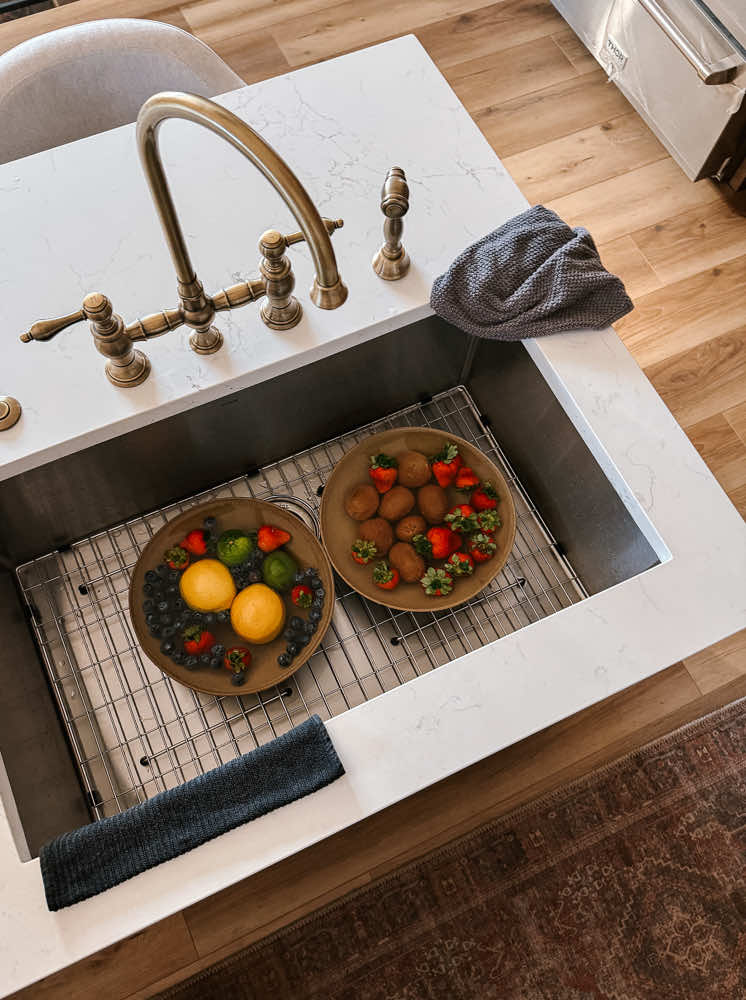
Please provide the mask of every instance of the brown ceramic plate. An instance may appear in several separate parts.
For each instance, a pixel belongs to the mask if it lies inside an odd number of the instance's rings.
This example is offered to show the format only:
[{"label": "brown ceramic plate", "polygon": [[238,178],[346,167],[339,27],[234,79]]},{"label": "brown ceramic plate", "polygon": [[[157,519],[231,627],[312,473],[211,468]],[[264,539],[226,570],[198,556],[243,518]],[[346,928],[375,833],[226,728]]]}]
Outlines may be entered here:
[{"label": "brown ceramic plate", "polygon": [[[199,692],[217,695],[243,695],[267,689],[286,680],[307,661],[317,648],[331,621],[334,603],[334,585],[331,567],[320,543],[308,528],[293,514],[275,504],[246,498],[216,500],[194,507],[170,521],[154,535],[143,550],[132,574],[129,593],[130,613],[137,638],[146,655],[165,673],[180,683]],[[285,547],[301,568],[316,567],[326,592],[322,618],[311,642],[294,658],[290,667],[284,670],[277,663],[277,656],[285,650],[286,642],[281,635],[271,643],[260,645],[248,643],[237,635],[228,623],[210,626],[218,641],[227,647],[244,644],[252,650],[252,662],[243,685],[234,687],[228,670],[203,667],[192,670],[177,664],[160,652],[160,639],[152,638],[146,625],[142,604],[145,573],[162,562],[164,552],[181,541],[190,530],[201,528],[206,516],[217,518],[219,532],[235,527],[248,532],[257,530],[263,523],[270,523],[291,533],[291,540]],[[294,607],[288,594],[283,596],[288,618],[293,614],[305,619],[308,612]]]},{"label": "brown ceramic plate", "polygon": [[[429,428],[395,428],[367,438],[345,455],[337,465],[324,487],[320,515],[322,539],[335,570],[356,591],[372,601],[397,610],[414,611],[437,611],[457,606],[470,600],[492,581],[506,563],[514,542],[516,526],[516,511],[507,482],[494,464],[469,442],[449,433]],[[489,481],[495,486],[500,498],[497,509],[503,523],[494,536],[498,549],[493,558],[476,566],[473,576],[457,579],[451,593],[444,597],[428,597],[419,583],[401,584],[393,591],[382,590],[372,582],[372,564],[364,566],[355,563],[350,554],[351,547],[358,535],[359,524],[348,516],[344,507],[345,496],[355,486],[369,481],[369,456],[383,452],[395,457],[408,450],[419,451],[428,456],[435,455],[448,441],[456,443],[464,463],[472,468],[481,481]],[[453,507],[469,498],[450,487],[448,491]]]}]

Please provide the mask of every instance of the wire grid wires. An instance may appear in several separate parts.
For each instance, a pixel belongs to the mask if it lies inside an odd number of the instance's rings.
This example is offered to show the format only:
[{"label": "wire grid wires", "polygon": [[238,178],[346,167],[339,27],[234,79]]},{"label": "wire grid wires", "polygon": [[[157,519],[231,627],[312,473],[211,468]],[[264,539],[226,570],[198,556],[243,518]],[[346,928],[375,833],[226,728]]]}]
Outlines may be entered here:
[{"label": "wire grid wires", "polygon": [[[163,509],[144,515],[20,566],[16,573],[31,614],[34,631],[69,737],[94,819],[111,815],[263,744],[317,712],[325,720],[568,606],[587,596],[574,571],[560,551],[464,387],[460,386],[370,424]],[[167,678],[139,649],[128,614],[129,577],[144,545],[165,522],[195,504],[219,497],[295,497],[317,512],[324,481],[347,450],[369,435],[396,426],[429,426],[467,438],[502,470],[515,500],[518,521],[514,548],[505,567],[492,584],[464,606],[438,613],[396,612],[362,598],[337,577],[333,621],[318,651],[286,684],[255,695],[214,697],[199,694]]]}]

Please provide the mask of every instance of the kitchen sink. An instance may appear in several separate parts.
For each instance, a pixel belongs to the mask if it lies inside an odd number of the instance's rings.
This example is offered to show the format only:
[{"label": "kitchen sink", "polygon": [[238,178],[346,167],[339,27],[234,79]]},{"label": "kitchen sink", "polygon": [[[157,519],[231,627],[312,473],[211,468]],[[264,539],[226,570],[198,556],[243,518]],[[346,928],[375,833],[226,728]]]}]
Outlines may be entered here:
[{"label": "kitchen sink", "polygon": [[[386,692],[657,565],[665,556],[642,512],[620,497],[522,345],[476,340],[437,318],[428,318],[300,369],[76,453],[0,484],[2,623],[0,719],[0,788],[22,859],[35,856],[42,842],[65,830],[113,814],[266,742],[314,713],[328,719]],[[192,505],[222,495],[272,498],[295,511],[314,529],[325,480],[345,451],[372,432],[401,425],[434,427],[469,439],[503,470],[517,506],[518,528],[512,556],[496,580],[470,603],[437,615],[395,612],[361,598],[337,578],[334,619],[320,649],[287,683],[257,695],[221,697],[198,695],[165,677],[138,649],[128,612],[128,578],[142,548],[162,523]],[[498,644],[493,669],[501,669]]]}]

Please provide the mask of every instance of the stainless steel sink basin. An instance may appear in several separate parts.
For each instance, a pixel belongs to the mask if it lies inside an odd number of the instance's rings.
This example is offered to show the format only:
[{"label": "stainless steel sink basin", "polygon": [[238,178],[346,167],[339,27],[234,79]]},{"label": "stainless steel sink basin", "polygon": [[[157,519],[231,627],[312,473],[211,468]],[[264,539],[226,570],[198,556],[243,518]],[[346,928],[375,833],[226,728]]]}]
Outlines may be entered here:
[{"label": "stainless steel sink basin", "polygon": [[[78,453],[0,484],[1,561],[0,748],[8,780],[0,785],[22,856],[32,856],[51,835],[114,813],[267,741],[316,711],[325,718],[343,711],[656,565],[659,560],[522,345],[475,341],[438,319],[428,319],[273,380]],[[334,621],[320,652],[285,685],[257,696],[221,698],[199,696],[167,680],[138,650],[126,610],[129,573],[142,546],[164,519],[211,495],[284,495],[301,500],[301,514],[312,522],[326,476],[345,449],[372,431],[398,424],[435,426],[471,439],[503,467],[515,496],[520,524],[511,560],[490,588],[468,605],[439,615],[395,613],[360,599],[338,580]]]}]

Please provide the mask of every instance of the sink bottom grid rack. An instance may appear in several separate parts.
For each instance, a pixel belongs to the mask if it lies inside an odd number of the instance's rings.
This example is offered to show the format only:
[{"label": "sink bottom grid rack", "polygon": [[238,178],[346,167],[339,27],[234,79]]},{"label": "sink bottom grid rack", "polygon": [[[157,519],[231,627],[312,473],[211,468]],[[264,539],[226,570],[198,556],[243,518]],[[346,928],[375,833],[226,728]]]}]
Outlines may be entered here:
[{"label": "sink bottom grid rack", "polygon": [[[17,567],[17,578],[29,608],[32,625],[88,799],[93,819],[107,817],[255,748],[316,713],[326,720],[583,599],[587,595],[571,565],[561,552],[464,386],[459,386],[420,403],[175,504],[131,520]],[[325,480],[345,452],[370,434],[400,426],[428,426],[468,439],[502,470],[516,503],[518,525],[513,552],[500,575],[472,601],[449,611],[434,613],[397,612],[365,600],[337,577],[333,621],[318,651],[287,683],[255,695],[217,697],[198,694],[173,681],[148,660],[137,644],[127,607],[130,575],[144,545],[167,520],[206,500],[230,496],[264,499],[280,494],[299,499],[313,520]]]}]

